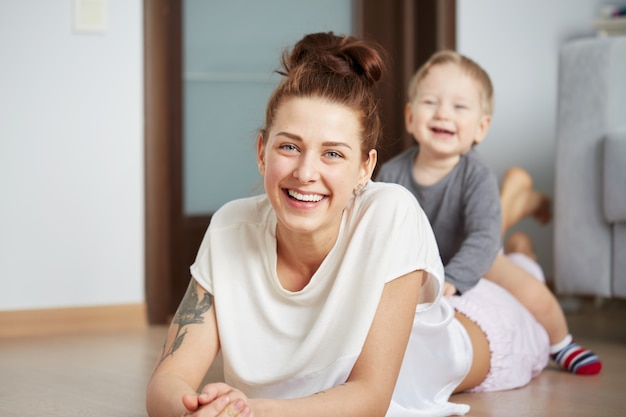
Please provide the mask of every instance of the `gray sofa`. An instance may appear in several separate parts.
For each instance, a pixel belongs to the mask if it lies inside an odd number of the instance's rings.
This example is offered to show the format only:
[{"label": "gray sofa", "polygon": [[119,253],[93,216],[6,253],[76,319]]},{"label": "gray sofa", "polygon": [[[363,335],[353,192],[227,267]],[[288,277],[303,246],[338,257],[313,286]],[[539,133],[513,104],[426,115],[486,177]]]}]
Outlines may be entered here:
[{"label": "gray sofa", "polygon": [[559,73],[554,216],[554,268],[556,293],[564,295],[594,295],[604,297],[626,297],[626,37],[580,39],[566,43],[561,49],[559,59]]}]

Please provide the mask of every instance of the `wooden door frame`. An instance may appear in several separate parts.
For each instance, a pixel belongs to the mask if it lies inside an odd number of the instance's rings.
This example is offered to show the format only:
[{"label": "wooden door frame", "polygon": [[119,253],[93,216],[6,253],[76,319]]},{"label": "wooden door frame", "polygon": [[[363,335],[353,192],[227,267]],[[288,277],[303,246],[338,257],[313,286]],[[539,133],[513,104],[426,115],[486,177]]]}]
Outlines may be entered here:
[{"label": "wooden door frame", "polygon": [[[145,291],[149,324],[163,324],[168,323],[182,295],[180,280],[188,280],[188,266],[211,216],[183,216],[183,113],[182,58],[182,0],[143,0],[144,25],[145,177]],[[379,163],[383,162],[414,143],[405,133],[403,117],[406,98],[405,89],[411,74],[435,51],[441,49],[455,49],[456,0],[353,0],[354,27],[357,35],[378,41],[389,52],[392,64],[379,92],[384,133],[384,139],[381,145]]]},{"label": "wooden door frame", "polygon": [[171,289],[171,282],[178,256],[181,235],[182,201],[182,145],[183,129],[182,84],[182,0],[144,0],[144,78],[145,122],[144,126],[145,168],[145,287],[148,320],[150,324],[168,323],[171,313],[171,306],[174,302]]},{"label": "wooden door frame", "polygon": [[383,140],[379,148],[379,166],[388,159],[412,145],[414,141],[406,132],[404,122],[404,109],[407,98],[406,89],[412,75],[435,51],[445,49],[456,49],[456,0],[355,0],[354,5],[355,33],[359,36],[375,40],[381,44],[390,56],[390,68],[382,81],[378,96],[382,103],[380,111],[383,127]]}]

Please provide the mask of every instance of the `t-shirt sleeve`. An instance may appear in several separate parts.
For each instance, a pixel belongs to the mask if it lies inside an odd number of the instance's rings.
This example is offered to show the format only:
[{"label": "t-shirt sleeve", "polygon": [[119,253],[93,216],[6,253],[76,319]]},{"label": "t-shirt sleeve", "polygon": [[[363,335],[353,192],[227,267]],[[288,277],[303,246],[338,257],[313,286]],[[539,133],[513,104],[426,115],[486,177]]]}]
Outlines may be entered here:
[{"label": "t-shirt sleeve", "polygon": [[212,278],[210,273],[211,269],[211,259],[210,255],[211,237],[211,226],[210,224],[204,236],[198,251],[194,262],[190,267],[191,276],[208,292],[214,296]]},{"label": "t-shirt sleeve", "polygon": [[199,248],[194,262],[190,267],[191,276],[210,294],[215,295],[214,290],[213,273],[214,267],[213,260],[215,256],[219,257],[211,247],[215,244],[215,240],[220,241],[222,248],[226,242],[224,240],[224,233],[220,234],[220,230],[230,223],[234,216],[238,218],[243,207],[247,207],[240,201],[235,200],[227,203],[215,212],[212,217]]},{"label": "t-shirt sleeve", "polygon": [[450,259],[445,267],[446,280],[454,285],[459,292],[463,293],[474,287],[482,276],[488,271],[501,247],[501,210],[497,180],[492,172],[486,170],[478,173],[468,180],[463,189],[464,201],[464,221],[463,240],[459,249]]},{"label": "t-shirt sleeve", "polygon": [[369,223],[380,229],[385,224],[386,231],[377,234],[379,241],[375,242],[378,252],[377,257],[379,261],[387,263],[386,267],[387,273],[385,283],[417,270],[424,270],[427,274],[427,278],[422,287],[418,307],[418,311],[426,309],[441,295],[444,276],[441,260],[433,231],[427,218],[414,196],[407,190],[401,186],[394,184],[383,184],[389,189],[376,198],[384,201],[381,210],[385,213],[380,213],[376,210],[370,210],[370,214],[377,217]]}]

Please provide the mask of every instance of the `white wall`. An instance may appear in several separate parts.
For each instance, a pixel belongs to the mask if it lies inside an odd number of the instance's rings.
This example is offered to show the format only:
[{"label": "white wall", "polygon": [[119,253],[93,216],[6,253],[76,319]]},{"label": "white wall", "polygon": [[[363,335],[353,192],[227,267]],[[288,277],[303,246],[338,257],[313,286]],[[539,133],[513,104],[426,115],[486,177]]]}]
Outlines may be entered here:
[{"label": "white wall", "polygon": [[[107,0],[109,13],[107,33],[99,35],[76,34],[71,30],[72,0],[0,0],[0,310],[144,302],[143,105],[142,1],[138,0]],[[496,88],[496,110],[492,130],[480,149],[500,176],[509,165],[519,165],[533,172],[538,188],[553,196],[558,47],[569,38],[592,34],[591,21],[595,18],[599,5],[611,2],[596,0],[511,1],[489,0],[457,0],[457,44],[459,51],[479,61],[491,75]],[[527,220],[521,226],[533,235],[548,276],[552,274],[552,226],[540,227]]]},{"label": "white wall", "polygon": [[[592,21],[597,18],[601,5],[612,2],[596,0],[537,0],[515,1],[489,0],[457,0],[457,49],[482,65],[490,75],[495,89],[495,111],[492,127],[485,141],[479,145],[479,150],[491,164],[500,178],[508,166],[517,165],[527,169],[533,176],[537,188],[554,198],[554,173],[557,96],[558,54],[560,46],[569,39],[584,36],[594,36]],[[534,241],[541,262],[549,279],[553,274],[553,225],[539,226],[537,222],[525,220],[516,228],[528,232]]]},{"label": "white wall", "polygon": [[79,34],[72,31],[72,0],[0,0],[0,310],[136,303],[144,302],[143,65],[142,0],[108,0],[108,30],[103,34]]}]

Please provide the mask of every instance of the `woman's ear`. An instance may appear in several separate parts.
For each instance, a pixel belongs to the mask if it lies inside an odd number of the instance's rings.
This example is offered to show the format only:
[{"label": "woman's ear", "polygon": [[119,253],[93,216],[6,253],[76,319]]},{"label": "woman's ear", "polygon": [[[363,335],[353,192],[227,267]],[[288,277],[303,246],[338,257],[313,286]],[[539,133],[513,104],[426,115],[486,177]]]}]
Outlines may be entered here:
[{"label": "woman's ear", "polygon": [[257,139],[257,162],[259,171],[262,176],[264,175],[265,171],[265,146],[264,142],[263,133],[259,133],[259,135]]},{"label": "woman's ear", "polygon": [[359,177],[359,184],[364,186],[366,182],[370,179],[372,175],[377,162],[377,152],[375,149],[371,149],[368,154],[367,159],[363,163],[361,169],[361,173]]}]

